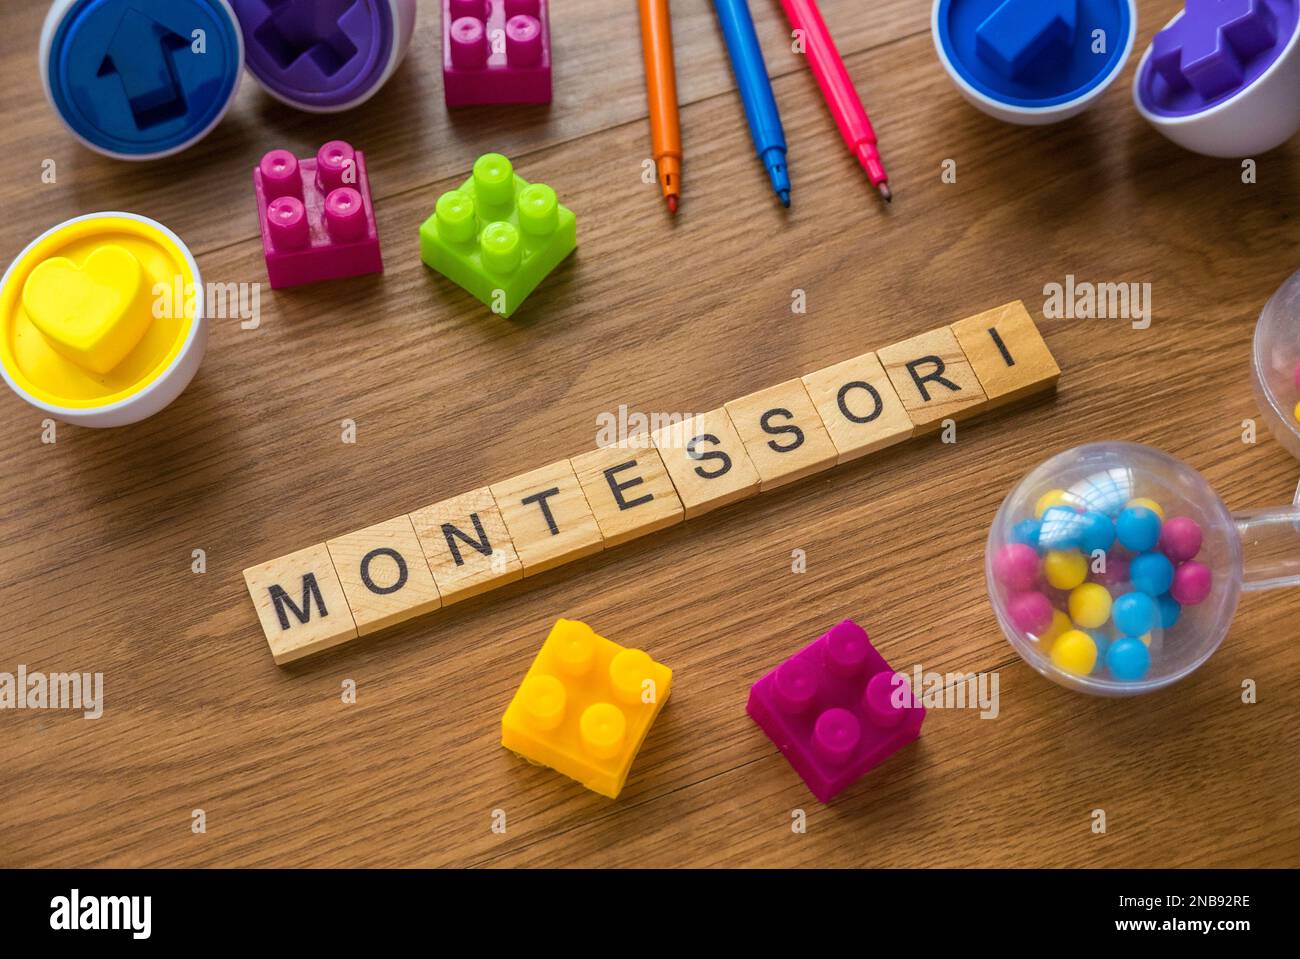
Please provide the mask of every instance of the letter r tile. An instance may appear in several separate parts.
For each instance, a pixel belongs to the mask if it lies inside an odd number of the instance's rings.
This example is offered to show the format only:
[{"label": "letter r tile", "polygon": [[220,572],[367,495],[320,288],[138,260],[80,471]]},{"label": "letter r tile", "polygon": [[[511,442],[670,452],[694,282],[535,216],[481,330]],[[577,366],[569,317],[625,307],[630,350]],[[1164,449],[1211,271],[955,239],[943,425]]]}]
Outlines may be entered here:
[{"label": "letter r tile", "polygon": [[358,631],[327,547],[322,543],[244,570],[243,574],[275,662],[282,664],[310,655],[356,637]]},{"label": "letter r tile", "polygon": [[877,355],[916,429],[918,435],[938,430],[943,419],[956,419],[977,412],[988,403],[978,379],[951,329],[946,326],[878,350]]}]

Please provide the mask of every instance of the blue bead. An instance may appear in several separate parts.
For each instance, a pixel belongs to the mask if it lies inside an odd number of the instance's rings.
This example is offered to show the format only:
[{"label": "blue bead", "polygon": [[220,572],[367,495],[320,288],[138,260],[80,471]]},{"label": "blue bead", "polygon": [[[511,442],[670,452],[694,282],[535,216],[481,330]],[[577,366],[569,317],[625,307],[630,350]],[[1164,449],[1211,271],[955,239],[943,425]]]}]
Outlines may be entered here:
[{"label": "blue bead", "polygon": [[1126,508],[1120,514],[1116,523],[1117,536],[1122,545],[1134,552],[1145,552],[1154,548],[1159,538],[1161,526],[1159,516],[1152,510],[1140,506]]},{"label": "blue bead", "polygon": [[1013,528],[1010,537],[1012,542],[1023,544],[1038,550],[1041,525],[1041,521],[1030,518],[1017,523]]},{"label": "blue bead", "polygon": [[1130,563],[1130,579],[1136,589],[1153,597],[1157,597],[1168,592],[1172,584],[1174,573],[1173,563],[1165,556],[1157,552],[1148,552],[1133,558]]},{"label": "blue bead", "polygon": [[1172,628],[1179,620],[1181,613],[1181,605],[1169,595],[1166,594],[1158,597],[1156,601],[1162,629],[1167,630]]},{"label": "blue bead", "polygon": [[1126,637],[1139,637],[1149,632],[1155,625],[1158,613],[1155,601],[1144,592],[1132,592],[1119,597],[1114,602],[1112,609],[1112,619],[1117,629]]},{"label": "blue bead", "polygon": [[1150,665],[1150,654],[1144,643],[1137,639],[1121,638],[1110,645],[1106,655],[1106,665],[1115,679],[1128,682],[1140,680],[1145,677]]},{"label": "blue bead", "polygon": [[1047,509],[1043,514],[1039,538],[1039,548],[1043,550],[1063,550],[1078,547],[1082,515],[1071,508],[1059,506],[1055,506]]},{"label": "blue bead", "polygon": [[1093,640],[1097,648],[1097,658],[1093,673],[1100,672],[1104,666],[1106,654],[1111,641],[1105,632],[1099,629],[1089,629],[1085,631]]},{"label": "blue bead", "polygon": [[1115,539],[1115,532],[1114,525],[1110,518],[1103,513],[1096,511],[1087,511],[1079,518],[1079,548],[1088,553],[1099,550],[1104,552],[1110,549]]}]

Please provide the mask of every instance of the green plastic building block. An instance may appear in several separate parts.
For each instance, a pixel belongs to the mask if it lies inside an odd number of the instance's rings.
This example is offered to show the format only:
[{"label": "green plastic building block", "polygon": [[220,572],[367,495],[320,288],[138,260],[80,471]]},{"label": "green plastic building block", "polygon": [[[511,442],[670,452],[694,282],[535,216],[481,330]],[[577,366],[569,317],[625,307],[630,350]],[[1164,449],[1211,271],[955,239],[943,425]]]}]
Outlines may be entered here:
[{"label": "green plastic building block", "polygon": [[500,154],[490,153],[477,158],[471,176],[462,186],[439,197],[433,214],[420,227],[421,258],[430,267],[454,281],[500,315],[510,316],[535,288],[576,246],[576,217],[571,210],[559,203],[554,190],[544,184],[531,184],[514,174],[510,161]]}]

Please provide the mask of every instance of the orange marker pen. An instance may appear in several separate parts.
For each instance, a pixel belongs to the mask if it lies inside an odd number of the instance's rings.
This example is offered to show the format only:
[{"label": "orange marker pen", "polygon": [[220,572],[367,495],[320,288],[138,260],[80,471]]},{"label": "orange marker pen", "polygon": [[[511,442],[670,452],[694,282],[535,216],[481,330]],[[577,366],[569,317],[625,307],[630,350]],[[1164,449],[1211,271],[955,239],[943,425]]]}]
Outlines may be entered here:
[{"label": "orange marker pen", "polygon": [[653,159],[655,163],[662,192],[670,212],[675,213],[680,202],[682,153],[671,29],[668,0],[638,0],[642,33]]}]

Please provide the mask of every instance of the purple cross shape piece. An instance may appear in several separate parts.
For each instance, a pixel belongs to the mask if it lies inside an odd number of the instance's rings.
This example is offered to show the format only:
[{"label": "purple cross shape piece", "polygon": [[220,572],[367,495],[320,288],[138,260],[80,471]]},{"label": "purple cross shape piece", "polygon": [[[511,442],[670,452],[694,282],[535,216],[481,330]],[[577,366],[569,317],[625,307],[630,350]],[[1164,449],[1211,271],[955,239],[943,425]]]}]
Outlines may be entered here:
[{"label": "purple cross shape piece", "polygon": [[1205,100],[1211,100],[1243,83],[1247,66],[1253,58],[1273,48],[1277,40],[1278,25],[1276,17],[1265,0],[1187,0],[1184,15],[1173,24],[1156,35],[1152,43],[1151,66],[1175,93],[1191,87]]}]

